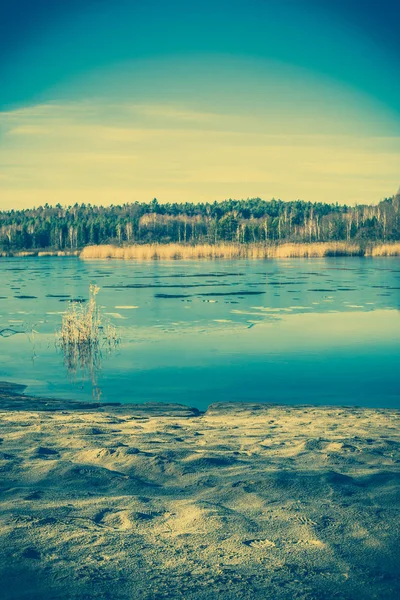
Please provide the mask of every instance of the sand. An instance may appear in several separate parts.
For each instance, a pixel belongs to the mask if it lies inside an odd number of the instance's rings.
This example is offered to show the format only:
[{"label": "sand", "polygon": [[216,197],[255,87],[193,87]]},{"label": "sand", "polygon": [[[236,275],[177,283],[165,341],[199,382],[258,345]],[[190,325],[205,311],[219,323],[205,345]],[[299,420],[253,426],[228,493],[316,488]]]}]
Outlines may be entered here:
[{"label": "sand", "polygon": [[295,407],[247,404],[213,404],[205,414],[184,407],[164,405],[90,406],[29,398],[4,390],[0,395],[1,538],[0,573],[2,599],[180,599],[345,600],[392,599],[400,597],[399,488],[399,411],[328,407]]}]

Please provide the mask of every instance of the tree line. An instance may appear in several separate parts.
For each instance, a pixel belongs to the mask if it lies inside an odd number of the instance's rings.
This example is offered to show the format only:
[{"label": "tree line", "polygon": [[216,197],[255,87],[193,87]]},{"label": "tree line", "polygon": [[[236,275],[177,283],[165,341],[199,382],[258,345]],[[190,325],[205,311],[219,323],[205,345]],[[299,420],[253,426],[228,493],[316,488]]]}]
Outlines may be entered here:
[{"label": "tree line", "polygon": [[181,243],[186,244],[231,242],[248,243],[353,241],[361,242],[400,241],[400,191],[394,196],[383,200],[376,205],[363,205],[351,206],[335,204],[305,202],[300,200],[288,202],[277,200],[265,201],[259,198],[208,203],[160,203],[155,199],[148,203],[135,203],[106,207],[87,204],[68,206],[46,204],[37,208],[5,211],[0,211],[0,249],[4,252],[41,249],[61,250],[76,250],[92,244]]}]

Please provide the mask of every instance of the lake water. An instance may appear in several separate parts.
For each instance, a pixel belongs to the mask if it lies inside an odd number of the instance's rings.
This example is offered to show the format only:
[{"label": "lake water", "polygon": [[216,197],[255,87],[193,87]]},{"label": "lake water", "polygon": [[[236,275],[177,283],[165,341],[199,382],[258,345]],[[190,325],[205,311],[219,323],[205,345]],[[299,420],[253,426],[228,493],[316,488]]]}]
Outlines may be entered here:
[{"label": "lake water", "polygon": [[103,402],[134,402],[156,401],[177,402],[204,409],[214,401],[251,401],[295,404],[299,403],[400,407],[400,258],[360,258],[296,259],[272,261],[178,261],[163,262],[83,261],[77,258],[0,258],[0,323],[0,380],[27,384],[27,393],[69,399],[92,400],[92,383],[86,375],[72,376],[65,367],[62,352],[55,346],[55,332],[61,325],[62,314],[70,299],[87,299],[89,284],[96,283],[101,289],[97,299],[103,311],[118,329],[121,343],[113,353],[104,356],[97,380]]}]

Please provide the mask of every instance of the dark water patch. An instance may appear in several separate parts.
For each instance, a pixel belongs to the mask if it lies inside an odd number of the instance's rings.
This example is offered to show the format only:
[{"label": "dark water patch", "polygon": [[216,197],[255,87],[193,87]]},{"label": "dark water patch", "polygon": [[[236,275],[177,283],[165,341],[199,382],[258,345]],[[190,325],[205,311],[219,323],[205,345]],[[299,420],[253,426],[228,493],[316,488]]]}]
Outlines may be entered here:
[{"label": "dark water patch", "polygon": [[319,288],[312,288],[307,290],[307,291],[312,292],[320,292],[329,293],[333,293],[337,291],[337,289]]},{"label": "dark water patch", "polygon": [[241,296],[260,295],[265,294],[265,291],[235,291],[231,292],[212,292],[197,294],[202,297],[207,296]]},{"label": "dark water patch", "polygon": [[87,302],[87,300],[82,298],[71,298],[73,299],[66,298],[62,298],[58,300],[61,302],[66,302],[79,303],[83,303]]},{"label": "dark water patch", "polygon": [[292,280],[294,281],[290,281],[280,282],[273,281],[267,282],[270,284],[268,285],[277,286],[283,286],[300,285],[304,285],[307,283],[304,281]]},{"label": "dark water patch", "polygon": [[9,267],[4,270],[9,271],[26,271],[26,269],[25,268],[15,267]]},{"label": "dark water patch", "polygon": [[166,298],[164,299],[171,298],[185,298],[190,297],[190,295],[180,294],[166,294],[158,293],[153,296],[156,298]]},{"label": "dark water patch", "polygon": [[17,295],[13,297],[17,299],[37,299],[37,296],[29,295]]},{"label": "dark water patch", "polygon": [[360,270],[356,268],[346,267],[326,267],[326,270],[331,270],[344,271],[348,271],[361,272]]},{"label": "dark water patch", "polygon": [[108,285],[102,287],[109,289],[139,289],[170,288],[176,288],[180,289],[201,287],[229,287],[237,284],[227,283],[204,283],[182,284],[163,284],[142,284]]},{"label": "dark water patch", "polygon": [[[194,277],[198,278],[217,277],[228,277],[245,276],[245,273],[236,272],[232,273],[217,272],[213,273],[181,273],[162,275],[157,274],[157,278],[161,279],[162,278],[189,278]],[[153,279],[154,275],[140,275],[139,278],[144,279]]]},{"label": "dark water patch", "polygon": [[46,294],[46,297],[49,298],[70,298],[71,296],[67,294]]},{"label": "dark water patch", "polygon": [[357,288],[340,287],[339,288],[338,286],[337,291],[357,291]]}]

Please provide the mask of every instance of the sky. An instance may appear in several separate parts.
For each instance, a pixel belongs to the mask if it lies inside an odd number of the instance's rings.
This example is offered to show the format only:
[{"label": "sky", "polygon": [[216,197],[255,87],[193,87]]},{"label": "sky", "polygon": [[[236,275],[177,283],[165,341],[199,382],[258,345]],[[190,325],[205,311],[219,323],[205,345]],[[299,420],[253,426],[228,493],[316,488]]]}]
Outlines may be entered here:
[{"label": "sky", "polygon": [[253,197],[347,203],[374,203],[397,192],[400,182],[400,3],[396,0],[149,0],[145,3],[132,0],[0,0],[0,209],[21,208],[47,203],[72,204],[76,202],[111,204],[157,199],[161,202],[209,201]]}]

